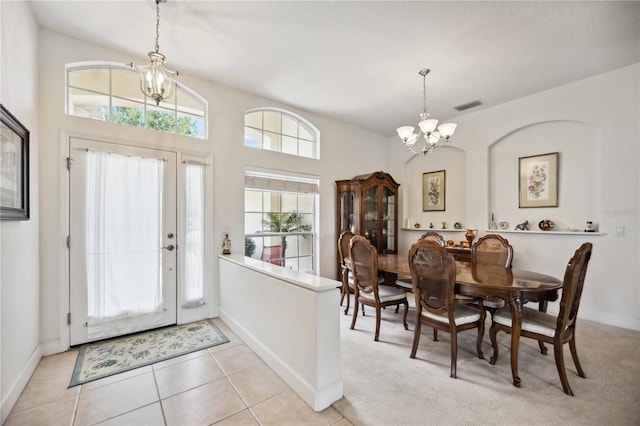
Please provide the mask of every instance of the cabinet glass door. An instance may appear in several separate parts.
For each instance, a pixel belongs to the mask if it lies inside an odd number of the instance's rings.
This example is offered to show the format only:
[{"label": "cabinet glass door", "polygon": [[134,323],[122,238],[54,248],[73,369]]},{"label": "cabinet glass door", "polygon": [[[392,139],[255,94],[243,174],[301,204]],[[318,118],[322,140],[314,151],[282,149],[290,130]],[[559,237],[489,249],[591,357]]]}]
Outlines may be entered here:
[{"label": "cabinet glass door", "polygon": [[343,232],[348,231],[355,233],[355,226],[354,217],[355,209],[354,205],[355,195],[353,191],[348,191],[340,193],[340,226],[339,233]]},{"label": "cabinet glass door", "polygon": [[385,187],[383,190],[382,209],[382,220],[381,220],[383,240],[382,253],[395,252],[395,229],[396,219],[395,215],[396,207],[396,196],[389,188]]},{"label": "cabinet glass door", "polygon": [[372,245],[379,249],[378,243],[379,233],[379,223],[378,219],[379,211],[378,186],[374,186],[367,190],[366,190],[364,195],[363,228],[362,235],[369,239]]}]

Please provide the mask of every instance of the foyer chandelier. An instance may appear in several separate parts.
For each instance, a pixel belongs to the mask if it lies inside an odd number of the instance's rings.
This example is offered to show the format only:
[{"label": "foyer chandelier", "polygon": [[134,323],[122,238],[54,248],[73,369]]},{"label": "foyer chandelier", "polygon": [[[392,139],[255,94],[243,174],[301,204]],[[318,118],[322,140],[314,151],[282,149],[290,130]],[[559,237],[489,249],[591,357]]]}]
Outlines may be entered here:
[{"label": "foyer chandelier", "polygon": [[[430,118],[430,113],[427,112],[426,103],[426,77],[430,70],[428,69],[423,69],[418,72],[423,78],[423,112],[419,115],[418,132],[414,133],[414,126],[404,126],[397,128],[397,133],[406,147],[415,154],[421,153],[424,155],[441,147],[448,142],[455,131],[457,124],[453,123],[443,123],[438,126],[438,120]],[[423,136],[424,142],[418,143],[420,136]]]},{"label": "foyer chandelier", "polygon": [[136,65],[132,62],[127,65],[132,68],[136,68],[140,74],[140,88],[144,95],[154,100],[158,106],[161,101],[166,101],[172,97],[175,90],[176,83],[174,78],[181,75],[178,70],[174,72],[167,69],[164,64],[166,57],[159,52],[159,48],[160,4],[166,2],[166,0],[155,0],[156,6],[156,27],[155,50],[148,53],[150,61],[149,65],[140,66]]}]

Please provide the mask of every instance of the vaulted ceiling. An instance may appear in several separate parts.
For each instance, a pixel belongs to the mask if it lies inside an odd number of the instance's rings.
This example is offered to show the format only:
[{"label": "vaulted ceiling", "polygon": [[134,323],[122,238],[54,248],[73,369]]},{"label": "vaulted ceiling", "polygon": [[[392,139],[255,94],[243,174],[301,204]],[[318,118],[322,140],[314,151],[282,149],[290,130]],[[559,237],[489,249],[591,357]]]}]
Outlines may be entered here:
[{"label": "vaulted ceiling", "polygon": [[[406,2],[386,1],[201,1],[169,0],[160,6],[160,52],[166,55],[168,68],[178,69],[187,76],[193,75],[370,129],[384,135],[393,135],[397,126],[415,123],[422,108],[422,78],[417,74],[421,68],[431,68],[431,74],[427,78],[427,107],[436,119],[451,119],[460,114],[452,107],[478,99],[484,104],[472,110],[489,107],[640,61],[640,2],[525,1],[521,2],[443,1]],[[154,47],[156,17],[154,1],[54,1],[30,1],[39,25],[67,35],[130,54],[133,61],[140,62]]]}]

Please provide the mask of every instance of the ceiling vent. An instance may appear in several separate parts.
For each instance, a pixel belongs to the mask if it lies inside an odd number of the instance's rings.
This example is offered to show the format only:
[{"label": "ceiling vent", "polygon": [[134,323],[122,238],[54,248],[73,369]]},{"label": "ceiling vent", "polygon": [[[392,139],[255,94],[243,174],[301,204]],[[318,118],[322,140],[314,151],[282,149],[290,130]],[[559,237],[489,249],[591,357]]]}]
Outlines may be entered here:
[{"label": "ceiling vent", "polygon": [[482,105],[482,102],[479,100],[475,100],[470,102],[456,106],[453,108],[458,111],[463,111]]}]

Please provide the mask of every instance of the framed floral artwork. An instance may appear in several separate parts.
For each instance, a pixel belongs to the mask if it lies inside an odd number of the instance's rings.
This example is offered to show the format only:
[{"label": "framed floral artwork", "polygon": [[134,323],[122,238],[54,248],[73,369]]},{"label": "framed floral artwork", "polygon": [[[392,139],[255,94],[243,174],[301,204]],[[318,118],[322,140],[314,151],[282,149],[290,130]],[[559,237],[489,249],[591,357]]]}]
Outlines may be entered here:
[{"label": "framed floral artwork", "polygon": [[445,191],[446,189],[445,170],[423,173],[423,211],[445,211]]},{"label": "framed floral artwork", "polygon": [[29,220],[29,209],[29,131],[0,103],[0,220]]},{"label": "framed floral artwork", "polygon": [[558,207],[558,152],[519,158],[519,208],[555,207]]}]

